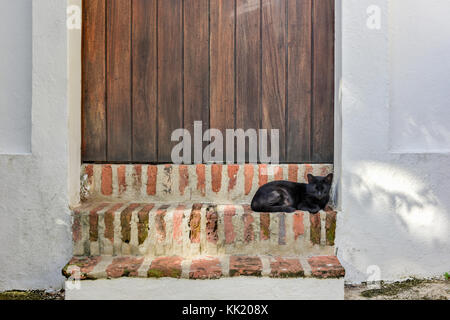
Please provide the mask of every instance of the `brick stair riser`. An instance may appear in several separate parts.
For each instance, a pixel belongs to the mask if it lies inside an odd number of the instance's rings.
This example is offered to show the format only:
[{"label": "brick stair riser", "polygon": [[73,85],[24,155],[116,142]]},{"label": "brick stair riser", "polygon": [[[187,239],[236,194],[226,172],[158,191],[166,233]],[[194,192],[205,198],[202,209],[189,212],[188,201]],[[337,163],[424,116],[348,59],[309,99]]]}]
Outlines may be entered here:
[{"label": "brick stair riser", "polygon": [[156,202],[168,203],[193,202],[206,203],[210,202],[224,204],[249,204],[258,188],[268,182],[276,180],[287,180],[295,182],[306,182],[308,173],[323,176],[333,172],[333,165],[325,164],[257,165],[155,165],[114,165],[84,164],[82,168],[83,182],[82,195],[85,200],[92,199],[107,201],[123,201]]},{"label": "brick stair riser", "polygon": [[250,254],[297,255],[330,255],[334,254],[334,237],[336,225],[336,212],[324,211],[314,215],[306,212],[286,213],[253,213],[248,206],[234,205],[166,205],[123,203],[105,203],[85,206],[74,211],[73,235],[75,256],[116,255],[136,255],[167,256],[176,255],[184,257],[190,257],[198,255]]},{"label": "brick stair riser", "polygon": [[251,276],[256,277],[289,278],[295,278],[310,277],[322,279],[341,278],[345,276],[345,271],[335,256],[294,257],[276,256],[240,256],[222,256],[218,257],[200,256],[191,259],[187,259],[175,256],[150,258],[138,257],[110,257],[106,256],[90,257],[74,257],[63,270],[63,275],[72,280],[78,280],[111,279],[125,277],[150,278],[172,278],[198,280],[217,279],[227,277]]}]

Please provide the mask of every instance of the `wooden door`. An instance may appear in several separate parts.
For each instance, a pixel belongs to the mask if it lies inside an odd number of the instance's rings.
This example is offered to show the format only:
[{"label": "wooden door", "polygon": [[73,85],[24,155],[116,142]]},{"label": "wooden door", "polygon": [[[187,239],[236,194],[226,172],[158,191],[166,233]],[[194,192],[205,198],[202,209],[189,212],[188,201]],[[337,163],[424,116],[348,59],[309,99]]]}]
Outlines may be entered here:
[{"label": "wooden door", "polygon": [[170,141],[174,129],[187,128],[192,134],[194,121],[203,121],[203,129],[214,128],[222,130],[235,128],[280,129],[280,159],[282,163],[333,163],[334,99],[334,0],[83,0],[83,136],[82,153],[84,162],[139,163],[171,163],[171,149],[178,143]]}]

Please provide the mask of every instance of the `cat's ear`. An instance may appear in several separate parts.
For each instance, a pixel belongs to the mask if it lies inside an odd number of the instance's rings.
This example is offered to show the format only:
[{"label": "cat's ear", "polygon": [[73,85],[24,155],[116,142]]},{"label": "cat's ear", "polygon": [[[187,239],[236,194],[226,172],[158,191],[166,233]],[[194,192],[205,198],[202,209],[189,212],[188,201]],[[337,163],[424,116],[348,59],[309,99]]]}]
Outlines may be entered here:
[{"label": "cat's ear", "polygon": [[315,177],[311,174],[309,174],[307,175],[308,181],[309,184],[313,184],[315,181]]},{"label": "cat's ear", "polygon": [[327,184],[332,184],[334,175],[332,174],[328,174],[330,175],[326,176],[325,180]]}]

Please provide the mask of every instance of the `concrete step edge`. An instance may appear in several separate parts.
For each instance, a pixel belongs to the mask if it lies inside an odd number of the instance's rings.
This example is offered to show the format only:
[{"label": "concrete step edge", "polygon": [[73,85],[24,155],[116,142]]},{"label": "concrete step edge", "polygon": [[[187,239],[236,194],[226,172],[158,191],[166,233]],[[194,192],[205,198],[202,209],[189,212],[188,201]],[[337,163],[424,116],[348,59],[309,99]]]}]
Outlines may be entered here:
[{"label": "concrete step edge", "polygon": [[345,271],[336,256],[267,256],[227,255],[225,256],[200,256],[189,259],[176,256],[159,257],[127,256],[117,257],[105,256],[83,257],[74,257],[63,269],[63,275],[70,280],[82,280],[113,279],[126,277],[137,278],[170,278],[200,280],[207,280],[231,277],[259,277],[282,278],[300,278],[337,279],[345,277]]}]

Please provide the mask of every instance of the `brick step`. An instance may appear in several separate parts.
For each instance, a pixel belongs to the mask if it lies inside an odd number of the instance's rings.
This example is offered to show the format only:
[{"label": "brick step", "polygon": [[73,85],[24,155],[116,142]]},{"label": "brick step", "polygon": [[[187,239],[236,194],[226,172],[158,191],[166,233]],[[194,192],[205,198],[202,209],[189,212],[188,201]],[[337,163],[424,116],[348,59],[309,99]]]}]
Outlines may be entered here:
[{"label": "brick step", "polygon": [[243,276],[281,278],[304,278],[337,279],[345,277],[345,271],[336,256],[314,256],[308,257],[300,256],[263,256],[228,255],[224,256],[201,256],[188,259],[176,256],[164,257],[142,257],[130,256],[114,257],[108,256],[86,257],[74,257],[63,270],[63,275],[68,278],[82,280],[113,279],[128,277],[133,278],[170,278],[200,280],[207,280]]},{"label": "brick step", "polygon": [[82,167],[82,196],[85,200],[159,202],[170,203],[188,202],[232,204],[249,204],[259,187],[274,180],[288,180],[294,182],[306,183],[308,174],[319,176],[325,176],[333,172],[333,164],[304,164],[268,165],[264,164],[228,165],[215,164],[207,165],[202,164],[196,165],[144,165],[84,164]]},{"label": "brick step", "polygon": [[74,256],[96,256],[101,255],[124,256],[130,255],[179,256],[187,258],[200,255],[231,255],[235,254],[258,255],[266,254],[275,255],[333,255],[337,212],[329,210],[314,214],[298,211],[294,213],[257,213],[252,211],[248,205],[185,204],[115,203],[86,203],[74,211],[73,234]]}]

